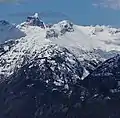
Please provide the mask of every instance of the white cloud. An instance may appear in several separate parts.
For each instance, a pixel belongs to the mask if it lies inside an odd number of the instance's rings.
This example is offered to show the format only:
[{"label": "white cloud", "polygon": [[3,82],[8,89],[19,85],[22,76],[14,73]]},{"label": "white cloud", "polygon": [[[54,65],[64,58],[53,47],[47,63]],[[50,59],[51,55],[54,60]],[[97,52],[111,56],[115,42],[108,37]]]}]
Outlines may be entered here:
[{"label": "white cloud", "polygon": [[112,8],[112,9],[116,10],[120,10],[120,0],[94,0],[93,6],[98,7]]}]

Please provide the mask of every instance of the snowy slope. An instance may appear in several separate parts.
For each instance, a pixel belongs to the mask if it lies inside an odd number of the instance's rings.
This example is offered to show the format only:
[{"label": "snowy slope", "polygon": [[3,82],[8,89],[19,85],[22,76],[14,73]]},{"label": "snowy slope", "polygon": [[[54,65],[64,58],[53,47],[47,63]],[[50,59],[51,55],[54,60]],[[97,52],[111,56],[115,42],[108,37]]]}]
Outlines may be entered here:
[{"label": "snowy slope", "polygon": [[120,29],[112,28],[109,26],[100,26],[98,25],[94,27],[90,26],[92,27],[88,26],[84,27],[85,26],[78,26],[80,30],[82,30],[86,35],[90,37],[90,39],[93,39],[90,41],[94,41],[92,43],[94,48],[99,48],[106,51],[116,50],[120,51],[119,45],[120,43]]},{"label": "snowy slope", "polygon": [[[17,43],[11,45],[2,45],[0,55],[1,53],[0,60],[0,74],[3,75],[7,75],[7,76],[12,74],[16,68],[20,68],[22,63],[24,63],[24,58],[34,59],[37,53],[38,55],[41,50],[41,48],[45,45],[56,44],[59,46],[64,47],[74,54],[79,60],[84,67],[86,68],[85,71],[87,74],[86,70],[93,71],[98,65],[100,63],[114,55],[120,51],[119,42],[120,33],[119,29],[111,28],[107,26],[94,26],[96,27],[90,26],[81,26],[75,25],[68,21],[62,21],[57,24],[55,24],[50,28],[48,27],[45,29],[38,26],[25,25],[21,24],[16,27],[20,32],[25,32],[23,33],[27,36],[23,37],[17,39]],[[46,38],[47,33],[50,33],[49,37]],[[113,51],[114,53],[111,52]]]},{"label": "snowy slope", "polygon": [[[22,27],[21,30],[27,34],[27,35],[31,37],[31,34],[35,39],[40,37],[40,39],[38,41],[42,42],[41,41],[46,43],[46,41],[49,42],[51,42],[67,48],[73,52],[76,53],[76,56],[81,59],[81,51],[84,55],[82,56],[90,59],[94,58],[94,55],[96,55],[95,56],[99,58],[101,57],[102,60],[107,58],[107,59],[113,56],[120,51],[119,43],[120,43],[119,39],[120,35],[119,29],[111,28],[107,26],[94,26],[96,27],[90,26],[81,26],[73,25],[73,27],[74,31],[70,32],[67,32],[63,35],[61,35],[60,31],[62,31],[62,29],[60,25],[64,23],[66,21],[62,21],[57,24],[53,25],[52,30],[53,28],[58,35],[58,37],[54,37],[46,39],[45,40],[46,32],[50,30],[48,28],[44,30],[40,31],[42,29],[38,27],[29,27],[31,26]],[[95,53],[93,54],[92,55],[91,55],[91,53]],[[40,36],[43,35],[42,37]],[[114,54],[113,53],[114,51]]]},{"label": "snowy slope", "polygon": [[[90,26],[82,26],[74,25],[73,27],[74,31],[72,32],[68,32],[63,35],[61,35],[57,38],[51,38],[47,41],[52,42],[58,44],[62,46],[69,47],[74,49],[75,47],[80,49],[89,51],[93,51],[93,49],[100,49],[107,52],[115,50],[116,51],[120,51],[120,46],[119,48],[120,42],[120,29],[111,28],[108,26],[94,26],[96,27]],[[44,35],[43,40],[45,41],[46,30],[50,30],[48,29],[46,29],[39,33],[40,28],[38,27],[32,27],[28,26],[26,27],[22,27],[22,31],[23,31],[28,34],[26,35],[33,36],[34,34],[34,38],[39,37],[41,38],[41,35]],[[51,29],[55,29],[55,31],[59,33],[61,29],[60,26],[64,21],[63,21],[59,23],[54,25]]]},{"label": "snowy slope", "polygon": [[107,26],[97,26],[93,27],[87,26],[80,26],[74,25],[74,29],[75,31],[71,33],[68,33],[61,37],[60,36],[60,41],[58,38],[57,42],[64,44],[62,45],[77,47],[81,48],[85,50],[99,49],[107,51],[115,50],[120,51],[120,46],[119,48],[120,42],[120,31],[119,31],[120,29],[111,28]]},{"label": "snowy slope", "polygon": [[[56,42],[58,39],[45,39],[46,32],[45,30],[40,28],[40,27],[29,26],[27,27],[25,26],[24,28],[23,26],[21,30],[25,32],[27,35],[27,36],[22,38],[18,40],[18,44],[17,42],[11,49],[10,47],[10,50],[2,54],[0,58],[1,62],[0,60],[0,73],[1,75],[5,75],[7,76],[11,75],[14,71],[15,70],[21,67],[24,62],[24,59],[27,58],[29,59],[27,60],[33,59],[38,55],[41,50],[41,49],[44,45],[57,44],[63,47],[69,47],[66,49],[70,49],[71,44],[67,46],[63,45],[63,41],[59,42],[60,41]],[[63,40],[61,39],[63,38],[59,39],[60,40]],[[73,48],[72,46],[71,49]]]},{"label": "snowy slope", "polygon": [[[60,22],[56,24],[52,24],[54,25],[50,28],[47,27],[45,30],[43,27],[44,31],[43,32],[38,34],[40,28],[42,24],[38,24],[36,27],[35,24],[37,24],[38,20],[41,21],[39,18],[37,12],[32,18],[34,18],[34,22],[32,21],[25,20],[27,21],[27,24],[25,25],[26,22],[22,23],[23,24],[18,25],[18,29],[19,28],[28,35],[30,36],[34,34],[34,36],[35,38],[39,36],[39,37],[43,34],[45,38],[46,34],[45,35],[46,31],[53,30],[54,30],[57,35],[58,33],[58,37],[53,36],[53,38],[50,37],[49,39],[52,39],[49,41],[53,41],[51,42],[56,43],[62,46],[68,47],[72,48],[71,47],[75,48],[76,47],[81,49],[90,51],[94,49],[100,49],[107,52],[113,50],[120,51],[120,46],[119,48],[120,42],[120,29],[113,28],[109,26],[98,26],[100,25],[92,26],[81,26],[75,25],[69,21],[65,20]],[[29,24],[32,22],[32,23],[34,27],[30,26],[31,24]],[[56,40],[53,39],[55,38]],[[37,17],[36,16],[37,13]],[[44,22],[43,23],[44,25]]]}]

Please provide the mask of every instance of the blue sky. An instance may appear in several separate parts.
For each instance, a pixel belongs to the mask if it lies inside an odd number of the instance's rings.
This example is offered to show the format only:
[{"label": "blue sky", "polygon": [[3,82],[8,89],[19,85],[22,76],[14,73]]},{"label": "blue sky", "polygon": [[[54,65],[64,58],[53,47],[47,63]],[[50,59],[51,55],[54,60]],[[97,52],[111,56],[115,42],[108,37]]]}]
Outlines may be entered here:
[{"label": "blue sky", "polygon": [[[5,19],[10,21],[11,22],[19,23],[23,21],[24,21],[26,16],[35,12],[39,12],[41,14],[41,18],[46,22],[56,22],[63,19],[68,19],[72,21],[77,24],[84,25],[91,25],[100,24],[111,25],[117,27],[119,27],[120,25],[120,10],[118,9],[114,9],[101,7],[97,4],[93,4],[95,0],[26,0],[25,1],[21,1],[18,3],[14,2],[10,3],[11,2],[5,3],[0,3],[0,19]],[[96,0],[97,1],[102,1],[100,0]]]}]

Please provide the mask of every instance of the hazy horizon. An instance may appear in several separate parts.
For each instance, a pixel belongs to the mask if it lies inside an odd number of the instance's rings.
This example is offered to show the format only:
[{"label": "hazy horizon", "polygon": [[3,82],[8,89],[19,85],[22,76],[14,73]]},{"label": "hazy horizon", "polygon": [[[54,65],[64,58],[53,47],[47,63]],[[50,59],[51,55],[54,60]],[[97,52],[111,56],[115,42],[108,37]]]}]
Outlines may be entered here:
[{"label": "hazy horizon", "polygon": [[[119,19],[120,21],[119,9],[107,8],[99,6],[96,2],[94,2],[98,0],[86,0],[82,1],[78,0],[71,1],[67,0],[44,0],[35,0],[37,1],[30,0],[32,1],[24,0],[16,0],[19,2],[8,2],[9,0],[4,0],[6,1],[8,1],[4,3],[2,1],[0,4],[0,19],[4,19],[14,23],[20,23],[24,21],[27,15],[31,15],[35,13],[36,12],[40,13],[40,17],[46,22],[58,22],[56,21],[67,19],[72,21],[77,24],[82,25],[94,25],[98,24],[103,25],[101,24],[107,25],[111,25],[117,27],[119,27],[120,25]],[[17,1],[15,0],[11,0],[12,1]]]}]

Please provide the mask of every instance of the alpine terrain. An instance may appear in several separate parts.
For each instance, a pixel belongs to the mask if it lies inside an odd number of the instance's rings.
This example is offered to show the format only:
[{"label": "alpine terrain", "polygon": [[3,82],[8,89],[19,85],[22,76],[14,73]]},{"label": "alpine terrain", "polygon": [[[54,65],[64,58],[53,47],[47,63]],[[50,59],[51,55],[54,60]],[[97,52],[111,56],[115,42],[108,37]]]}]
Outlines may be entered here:
[{"label": "alpine terrain", "polygon": [[119,56],[120,48],[120,28],[113,28],[109,26],[80,26],[76,25],[70,21],[66,20],[61,21],[55,24],[47,24],[42,21],[39,17],[38,13],[35,13],[35,15],[27,17],[25,22],[18,25],[12,24],[4,20],[0,20],[0,118],[120,118],[120,54]]}]

